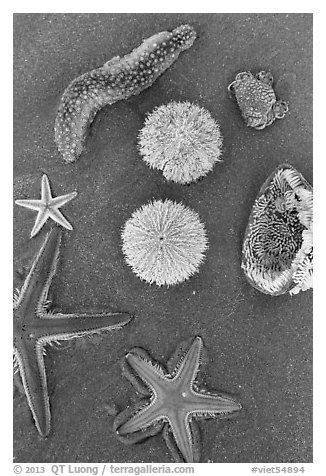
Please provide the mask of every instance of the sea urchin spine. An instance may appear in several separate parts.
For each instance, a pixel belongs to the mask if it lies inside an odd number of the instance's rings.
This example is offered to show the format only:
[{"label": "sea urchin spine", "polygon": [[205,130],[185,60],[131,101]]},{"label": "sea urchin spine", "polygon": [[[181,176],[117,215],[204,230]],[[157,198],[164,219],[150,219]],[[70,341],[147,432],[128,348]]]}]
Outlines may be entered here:
[{"label": "sea urchin spine", "polygon": [[270,175],[262,187],[254,204],[245,235],[243,251],[242,267],[249,282],[261,292],[272,295],[278,295],[286,293],[295,294],[302,290],[312,288],[313,266],[313,243],[312,239],[313,219],[313,192],[311,186],[298,171],[288,164],[282,164]]},{"label": "sea urchin spine", "polygon": [[127,221],[122,232],[123,250],[127,263],[140,278],[151,284],[155,282],[158,285],[171,285],[182,282],[198,271],[199,266],[204,258],[204,253],[208,246],[205,229],[196,212],[179,203],[168,200],[163,201],[159,200],[145,205],[133,213],[132,217]]},{"label": "sea urchin spine", "polygon": [[144,160],[150,167],[162,170],[166,179],[183,184],[192,183],[212,170],[215,162],[220,161],[222,139],[219,127],[208,111],[189,102],[173,102],[160,106],[147,116],[144,126],[139,135],[139,150]]},{"label": "sea urchin spine", "polygon": [[170,32],[164,31],[154,35],[147,39],[138,47],[122,58],[118,56],[113,58],[102,66],[86,73],[72,81],[63,94],[55,123],[55,142],[66,163],[74,162],[81,154],[88,127],[93,120],[98,110],[105,106],[141,93],[145,89],[151,86],[154,82],[178,57],[181,52],[191,47],[196,37],[194,29],[188,25],[182,25]]}]

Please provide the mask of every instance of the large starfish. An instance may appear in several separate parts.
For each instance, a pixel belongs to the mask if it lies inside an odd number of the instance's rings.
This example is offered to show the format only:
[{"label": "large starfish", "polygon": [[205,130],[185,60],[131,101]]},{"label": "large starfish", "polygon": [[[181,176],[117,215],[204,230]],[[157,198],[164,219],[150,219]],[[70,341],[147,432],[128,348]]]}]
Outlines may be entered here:
[{"label": "large starfish", "polygon": [[30,209],[38,211],[38,214],[33,228],[31,232],[31,237],[34,237],[38,233],[49,218],[52,218],[55,222],[68,229],[71,230],[73,229],[71,225],[58,209],[77,196],[77,192],[74,192],[56,197],[52,197],[51,190],[48,178],[44,173],[42,178],[41,195],[41,200],[24,199],[15,201],[16,204]]},{"label": "large starfish", "polygon": [[241,410],[241,405],[225,394],[207,392],[196,387],[195,380],[200,366],[203,343],[201,337],[197,336],[185,352],[182,343],[168,363],[166,371],[159,363],[153,361],[145,350],[138,348],[134,348],[126,355],[123,368],[124,374],[140,393],[147,397],[123,411],[115,418],[114,425],[118,438],[125,443],[129,444],[138,442],[163,430],[163,436],[170,451],[176,461],[198,462],[200,458],[200,437],[198,428],[193,418],[222,417]]},{"label": "large starfish", "polygon": [[47,296],[52,279],[56,271],[59,254],[59,250],[61,239],[61,227],[54,226],[48,234],[38,254],[35,259],[19,294],[14,297],[14,355],[15,367],[19,370],[29,406],[33,415],[37,429],[41,436],[46,437],[50,430],[50,410],[44,361],[44,346],[60,340],[67,340],[121,327],[131,321],[131,316],[126,313],[108,313],[91,314],[81,313],[65,314],[59,313],[55,314],[48,310]]}]

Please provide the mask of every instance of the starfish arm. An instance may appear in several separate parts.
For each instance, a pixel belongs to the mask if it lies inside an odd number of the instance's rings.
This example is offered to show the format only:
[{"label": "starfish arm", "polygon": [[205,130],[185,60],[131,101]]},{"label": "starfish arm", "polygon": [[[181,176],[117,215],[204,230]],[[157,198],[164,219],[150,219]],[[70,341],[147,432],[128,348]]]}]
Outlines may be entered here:
[{"label": "starfish arm", "polygon": [[174,380],[178,380],[182,378],[185,387],[191,387],[195,379],[198,372],[201,360],[201,356],[203,347],[203,341],[198,335],[194,340],[189,349],[178,365]]},{"label": "starfish arm", "polygon": [[164,423],[163,421],[158,421],[151,425],[146,428],[137,429],[135,432],[130,432],[126,430],[124,426],[130,419],[132,417],[144,408],[148,403],[148,399],[144,399],[127,408],[123,411],[117,415],[114,421],[113,427],[119,440],[127,444],[137,443],[151,436],[154,436],[162,430]]},{"label": "starfish arm", "polygon": [[40,200],[35,200],[23,199],[21,200],[15,200],[15,204],[16,204],[23,207],[38,211],[44,208],[44,205],[42,201]]},{"label": "starfish arm", "polygon": [[51,202],[51,207],[59,208],[61,207],[70,201],[77,196],[77,192],[73,192],[71,193],[53,198]]},{"label": "starfish arm", "polygon": [[49,216],[57,223],[63,227],[69,230],[73,230],[73,227],[57,208],[52,208],[50,209],[49,210]]},{"label": "starfish arm", "polygon": [[142,430],[154,425],[163,419],[163,415],[160,413],[159,409],[153,400],[149,405],[146,405],[146,400],[144,400],[144,404],[140,407],[141,408],[120,426],[118,430],[119,434],[123,436],[131,433],[135,433]]},{"label": "starfish arm", "polygon": [[170,375],[175,375],[177,370],[181,363],[182,359],[187,352],[191,346],[194,340],[194,336],[184,340],[179,343],[181,344],[178,345],[173,353],[168,360],[166,365],[167,371]]},{"label": "starfish arm", "polygon": [[80,337],[119,328],[127,324],[133,317],[127,313],[117,313],[79,314],[59,314],[48,314],[48,317],[39,319],[37,324],[36,333],[44,344],[56,340],[67,340],[73,338]]},{"label": "starfish arm", "polygon": [[183,463],[185,462],[184,458],[179,449],[173,436],[173,434],[170,427],[168,423],[166,423],[163,429],[162,434],[163,439],[174,460],[174,462],[179,463]]},{"label": "starfish arm", "polygon": [[[152,393],[150,389],[134,370],[129,366],[127,359],[123,358],[121,362],[122,373],[135,388],[137,392],[149,398],[151,397]],[[137,353],[139,356],[145,360],[151,360],[150,355],[142,348],[137,347],[132,349],[133,354]]]},{"label": "starfish arm", "polygon": [[242,407],[240,403],[237,402],[227,395],[217,394],[203,392],[192,391],[190,395],[185,404],[185,408],[188,413],[195,416],[202,416],[215,417],[228,415],[240,411]]},{"label": "starfish arm", "polygon": [[[202,445],[200,432],[198,424],[195,420],[189,420],[189,425],[192,437],[192,446],[193,462],[199,462],[200,460]],[[177,445],[170,427],[169,424],[166,424],[162,435],[165,442],[167,446],[175,461],[176,462],[185,462],[184,458]]]},{"label": "starfish arm", "polygon": [[48,210],[46,209],[41,209],[43,210],[39,210],[34,226],[31,232],[31,238],[35,236],[36,236],[48,219],[50,215]]},{"label": "starfish arm", "polygon": [[41,436],[46,437],[50,431],[50,409],[43,355],[43,351],[42,346],[35,346],[35,341],[31,341],[29,344],[30,348],[28,349],[24,346],[18,346],[14,349],[14,353],[18,366],[29,406],[33,416],[38,431]]},{"label": "starfish arm", "polygon": [[166,383],[165,383],[168,377],[166,377],[164,370],[159,364],[154,364],[149,360],[145,359],[141,354],[137,352],[137,349],[134,349],[128,353],[125,358],[127,362],[135,373],[141,378],[152,391],[152,392],[156,393],[157,389],[162,388],[163,393]]},{"label": "starfish arm", "polygon": [[192,435],[188,420],[185,415],[185,412],[181,410],[178,415],[174,415],[173,418],[169,418],[169,424],[177,447],[181,453],[186,463],[191,463],[195,462],[195,458],[193,448],[193,442]]},{"label": "starfish arm", "polygon": [[52,197],[51,190],[48,178],[45,174],[42,177],[41,193],[42,201],[43,203],[48,205],[49,204],[52,202]]},{"label": "starfish arm", "polygon": [[28,315],[31,311],[35,312],[35,310],[45,302],[50,284],[55,273],[59,254],[59,250],[61,239],[61,229],[55,225],[51,230],[46,237],[41,248],[33,262],[32,266],[26,278],[15,304],[15,310],[18,316]]}]

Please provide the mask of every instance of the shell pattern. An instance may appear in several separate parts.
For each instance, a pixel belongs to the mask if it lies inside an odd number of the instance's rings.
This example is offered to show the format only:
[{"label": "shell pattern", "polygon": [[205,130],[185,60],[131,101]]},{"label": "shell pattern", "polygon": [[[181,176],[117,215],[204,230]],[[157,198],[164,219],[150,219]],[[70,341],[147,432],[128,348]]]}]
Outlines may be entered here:
[{"label": "shell pattern", "polygon": [[257,289],[264,293],[272,295],[279,295],[288,292],[294,294],[312,287],[313,265],[313,245],[312,238],[313,216],[313,192],[311,186],[295,168],[287,164],[283,164],[278,167],[265,182],[256,199],[249,220],[243,245],[242,267],[249,282]]}]

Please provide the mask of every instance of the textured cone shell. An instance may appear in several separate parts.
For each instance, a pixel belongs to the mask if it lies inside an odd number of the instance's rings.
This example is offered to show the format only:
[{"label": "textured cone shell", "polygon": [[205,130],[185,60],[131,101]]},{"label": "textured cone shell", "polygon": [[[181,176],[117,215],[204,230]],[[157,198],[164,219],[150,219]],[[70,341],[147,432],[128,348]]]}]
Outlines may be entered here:
[{"label": "textured cone shell", "polygon": [[[269,176],[259,191],[251,212],[245,233],[242,251],[242,268],[249,283],[261,292],[275,296],[290,292],[296,285],[294,274],[297,268],[296,262],[301,252],[300,241],[302,241],[302,234],[307,228],[300,217],[298,209],[288,204],[295,197],[309,195],[307,207],[309,216],[311,213],[311,228],[312,226],[312,187],[296,169],[288,164],[282,164]],[[263,245],[269,240],[271,253],[264,255],[259,245]],[[279,220],[286,213],[291,212],[291,227],[286,221]],[[286,248],[288,238],[291,242],[292,247],[296,243],[296,248],[290,254]],[[279,252],[278,245],[282,245],[283,249]],[[302,197],[302,201],[296,203],[305,205]],[[279,232],[284,231],[284,236]],[[292,227],[293,222],[296,229]],[[290,207],[285,209],[281,207]]]}]

